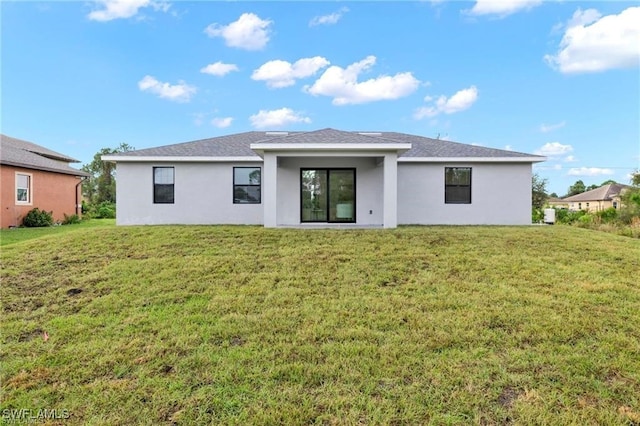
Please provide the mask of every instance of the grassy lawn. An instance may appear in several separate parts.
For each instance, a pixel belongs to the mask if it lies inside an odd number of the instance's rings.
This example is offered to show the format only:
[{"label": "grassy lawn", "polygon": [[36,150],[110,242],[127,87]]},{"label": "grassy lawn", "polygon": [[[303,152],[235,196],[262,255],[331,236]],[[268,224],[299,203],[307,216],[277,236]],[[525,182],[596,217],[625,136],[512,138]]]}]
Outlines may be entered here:
[{"label": "grassy lawn", "polygon": [[63,424],[555,424],[640,425],[640,240],[566,226],[530,227],[405,227],[394,230],[308,230],[189,226],[128,227],[101,226],[58,233],[2,246],[2,340],[1,357],[2,409],[67,410],[70,416]]},{"label": "grassy lawn", "polygon": [[37,228],[23,228],[25,227],[6,229],[0,229],[0,246],[2,246],[54,234],[66,233],[75,230],[89,228],[115,225],[115,219],[92,219],[83,221],[77,224]]}]

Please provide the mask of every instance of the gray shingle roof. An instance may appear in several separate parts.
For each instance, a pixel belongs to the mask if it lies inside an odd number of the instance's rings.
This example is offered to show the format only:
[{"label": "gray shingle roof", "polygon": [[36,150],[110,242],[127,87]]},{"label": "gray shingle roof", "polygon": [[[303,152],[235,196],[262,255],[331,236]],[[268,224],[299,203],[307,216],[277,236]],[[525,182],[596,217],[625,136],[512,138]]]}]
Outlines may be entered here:
[{"label": "gray shingle roof", "polygon": [[342,131],[329,128],[307,132],[284,132],[278,137],[272,137],[278,132],[268,132],[272,139],[261,141],[272,144],[284,143],[289,144],[321,144],[325,143],[332,144],[336,143],[355,144],[378,144],[403,143],[403,142],[384,138],[382,132],[358,132]]},{"label": "gray shingle roof", "polygon": [[252,131],[248,132],[217,137],[169,145],[108,155],[115,157],[129,157],[164,156],[171,157],[176,156],[187,157],[191,156],[220,157],[241,157],[245,156],[258,157],[250,148],[250,144],[255,143],[270,138],[265,132]]},{"label": "gray shingle roof", "polygon": [[629,187],[628,185],[620,184],[607,184],[595,189],[571,196],[564,198],[563,201],[568,202],[602,201],[611,200],[615,196],[619,195],[623,190]]},{"label": "gray shingle roof", "polygon": [[412,148],[400,156],[402,157],[413,157],[418,158],[422,157],[435,158],[464,157],[501,158],[536,157],[535,155],[474,145],[465,144],[415,135],[393,132],[382,132],[383,137],[399,142],[412,143]]},{"label": "gray shingle roof", "polygon": [[89,176],[87,173],[76,169],[69,166],[69,163],[78,163],[79,161],[73,158],[30,142],[0,134],[0,164],[39,170],[49,171],[77,176]]},{"label": "gray shingle roof", "polygon": [[284,143],[291,144],[311,144],[334,143],[369,144],[381,143],[388,144],[403,144],[410,143],[413,147],[399,157],[428,158],[471,157],[494,158],[544,158],[529,154],[452,142],[396,132],[360,132],[342,131],[328,128],[309,132],[262,132],[254,131],[176,144],[121,153],[112,155],[113,157],[176,156],[187,157],[191,156],[232,157],[257,157],[256,153],[250,148],[251,144],[267,143],[272,144]]}]

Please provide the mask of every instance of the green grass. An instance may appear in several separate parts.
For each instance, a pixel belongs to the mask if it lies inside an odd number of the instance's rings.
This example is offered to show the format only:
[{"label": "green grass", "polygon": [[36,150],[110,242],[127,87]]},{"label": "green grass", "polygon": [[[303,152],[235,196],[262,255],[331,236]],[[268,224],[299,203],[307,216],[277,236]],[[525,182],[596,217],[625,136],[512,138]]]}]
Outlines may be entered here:
[{"label": "green grass", "polygon": [[2,246],[45,236],[70,232],[70,231],[88,228],[107,226],[111,226],[115,225],[115,219],[93,219],[89,220],[84,220],[77,224],[65,225],[59,225],[47,227],[33,228],[22,227],[6,229],[0,229],[0,246]]},{"label": "green grass", "polygon": [[640,424],[640,240],[571,227],[405,227],[394,230],[303,230],[250,227],[162,226],[86,228],[6,245],[2,249],[2,342],[1,357],[2,409],[59,409],[71,413],[65,424],[541,424]]}]

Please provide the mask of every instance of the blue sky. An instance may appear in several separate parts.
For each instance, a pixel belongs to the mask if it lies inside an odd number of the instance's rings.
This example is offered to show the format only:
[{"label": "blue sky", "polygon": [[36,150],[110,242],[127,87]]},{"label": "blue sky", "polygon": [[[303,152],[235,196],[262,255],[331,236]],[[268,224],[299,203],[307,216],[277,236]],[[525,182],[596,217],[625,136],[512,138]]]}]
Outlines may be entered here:
[{"label": "blue sky", "polygon": [[547,155],[550,160],[535,167],[535,171],[549,180],[548,189],[561,195],[579,178],[589,185],[612,179],[628,184],[628,174],[640,166],[640,2],[546,1],[541,0],[380,2],[198,2],[139,0],[111,0],[91,2],[2,2],[1,129],[4,134],[35,142],[88,163],[99,149],[126,142],[138,149],[252,130],[312,130],[329,127],[345,130],[398,131],[503,149]]}]

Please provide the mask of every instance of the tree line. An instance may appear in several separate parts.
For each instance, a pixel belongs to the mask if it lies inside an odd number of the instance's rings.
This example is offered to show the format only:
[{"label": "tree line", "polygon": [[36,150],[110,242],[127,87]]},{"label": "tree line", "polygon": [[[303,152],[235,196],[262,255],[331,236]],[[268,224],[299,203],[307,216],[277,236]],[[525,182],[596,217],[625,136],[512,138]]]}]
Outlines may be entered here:
[{"label": "tree line", "polygon": [[116,168],[114,163],[110,162],[102,161],[102,156],[135,150],[135,148],[126,143],[122,143],[115,148],[103,148],[95,154],[91,162],[82,166],[82,170],[89,173],[90,177],[84,180],[82,185],[83,199],[82,205],[84,214],[91,217],[102,218],[115,218],[116,187]]}]

